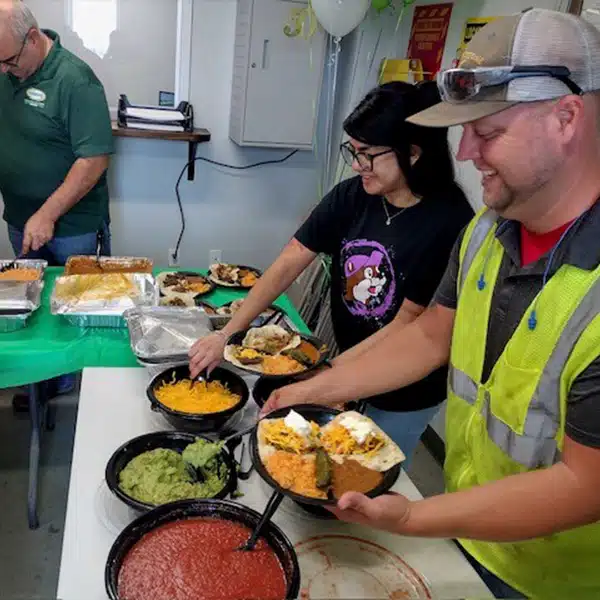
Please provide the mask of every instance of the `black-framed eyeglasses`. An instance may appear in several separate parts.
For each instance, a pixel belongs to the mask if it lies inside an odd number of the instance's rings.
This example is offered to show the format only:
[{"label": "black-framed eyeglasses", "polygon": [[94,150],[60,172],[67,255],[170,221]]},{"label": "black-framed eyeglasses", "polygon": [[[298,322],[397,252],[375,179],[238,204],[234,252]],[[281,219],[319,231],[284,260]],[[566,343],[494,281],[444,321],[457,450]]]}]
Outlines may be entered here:
[{"label": "black-framed eyeglasses", "polygon": [[584,91],[570,78],[571,72],[566,66],[556,66],[541,65],[535,66],[480,67],[471,69],[457,68],[440,72],[437,77],[438,89],[443,100],[450,103],[460,103],[474,98],[482,89],[506,84],[515,79],[544,76],[555,78],[565,84],[573,94],[582,95]]},{"label": "black-framed eyeglasses", "polygon": [[26,34],[22,42],[20,49],[17,53],[10,57],[6,59],[0,61],[0,66],[4,66],[12,68],[18,68],[19,64],[18,64],[26,44],[29,37],[30,29]]},{"label": "black-framed eyeglasses", "polygon": [[346,142],[340,145],[340,152],[343,159],[346,164],[351,167],[355,160],[363,171],[373,171],[373,160],[380,156],[394,152],[394,150],[390,149],[375,153],[370,153],[362,151],[356,151],[352,145],[348,142]]}]

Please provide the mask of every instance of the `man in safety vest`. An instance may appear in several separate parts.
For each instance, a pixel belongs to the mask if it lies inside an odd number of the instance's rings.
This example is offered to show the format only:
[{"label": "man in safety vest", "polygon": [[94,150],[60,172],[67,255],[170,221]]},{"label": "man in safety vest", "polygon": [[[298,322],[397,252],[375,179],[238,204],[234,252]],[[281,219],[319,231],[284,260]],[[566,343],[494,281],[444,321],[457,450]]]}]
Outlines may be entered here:
[{"label": "man in safety vest", "polygon": [[497,597],[600,599],[600,201],[600,31],[576,16],[535,8],[518,15],[498,19],[482,28],[469,44],[458,68],[441,73],[437,81],[444,102],[408,119],[422,126],[464,125],[458,160],[471,160],[482,174],[485,206],[460,238],[433,304],[412,324],[391,323],[389,336],[355,360],[274,393],[265,410],[302,402],[334,403],[369,396],[412,383],[446,362],[450,364],[446,432],[446,494],[412,502],[400,495],[385,495],[373,500],[352,492],[342,497],[335,512],[338,517],[406,535],[456,538]]}]

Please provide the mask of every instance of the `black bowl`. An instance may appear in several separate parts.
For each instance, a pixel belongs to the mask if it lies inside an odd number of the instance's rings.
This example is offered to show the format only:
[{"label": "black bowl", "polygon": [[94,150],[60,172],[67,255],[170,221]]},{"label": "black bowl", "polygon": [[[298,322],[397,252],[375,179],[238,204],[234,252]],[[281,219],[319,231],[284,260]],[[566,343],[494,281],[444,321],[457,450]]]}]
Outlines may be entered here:
[{"label": "black bowl", "polygon": [[[250,453],[255,468],[259,475],[272,487],[306,508],[304,505],[320,506],[335,505],[337,501],[335,500],[314,498],[301,495],[281,487],[277,481],[270,476],[260,457],[258,447],[258,435],[256,427],[250,435]],[[279,409],[269,413],[268,418],[284,418],[292,409],[308,420],[316,422],[319,426],[323,426],[332,421],[342,411],[321,405],[303,404]],[[396,482],[401,472],[401,465],[398,464],[383,473],[383,479],[380,484],[364,494],[373,498],[388,492]]]},{"label": "black bowl", "polygon": [[[255,383],[252,390],[252,398],[259,407],[262,408],[272,393],[276,390],[289,385],[293,384],[311,377],[313,375],[310,371],[288,376],[283,376],[277,379],[261,376]],[[363,401],[349,401],[345,406],[346,410],[354,410],[363,413],[366,407]],[[330,363],[325,363],[325,365],[330,365]]]},{"label": "black bowl", "polygon": [[[323,342],[314,336],[298,332],[294,332],[301,337],[301,339],[309,343],[316,348],[319,353],[319,358],[313,365],[300,372],[292,374],[274,375],[261,373],[252,369],[243,366],[233,365],[237,368],[256,375],[257,374],[264,378],[273,379],[282,379],[301,376],[314,370],[326,364],[328,359],[329,353]],[[227,345],[241,345],[248,331],[244,330],[235,333],[228,338]]]},{"label": "black bowl", "polygon": [[[147,533],[170,522],[196,517],[219,518],[240,523],[253,529],[260,519],[260,514],[251,509],[236,503],[224,500],[183,500],[159,507],[141,516],[125,528],[115,541],[108,555],[105,571],[105,585],[108,596],[111,600],[119,600],[118,591],[118,576],[123,561],[130,549]],[[290,541],[280,528],[271,522],[267,522],[261,535],[273,549],[283,568],[287,583],[286,599],[297,598],[300,588],[300,571],[296,553]]]},{"label": "black bowl", "polygon": [[[199,436],[189,433],[170,431],[165,431],[146,434],[135,438],[125,443],[113,453],[107,464],[105,471],[105,479],[109,488],[114,495],[134,510],[144,512],[154,509],[156,505],[136,500],[122,491],[119,485],[119,476],[122,471],[132,459],[145,452],[159,448],[171,449],[181,453],[190,444],[194,443]],[[221,452],[221,459],[227,467],[229,474],[224,486],[219,492],[210,498],[219,499],[224,499],[237,488],[236,465],[228,450],[224,448]]]},{"label": "black bowl", "polygon": [[178,430],[194,433],[216,432],[227,427],[228,423],[245,407],[249,397],[249,390],[243,379],[238,375],[226,369],[217,366],[210,374],[210,381],[218,381],[227,386],[230,391],[241,396],[241,400],[234,406],[224,411],[214,413],[196,414],[186,413],[170,409],[160,402],[155,394],[155,389],[163,383],[170,382],[174,375],[175,380],[190,379],[189,368],[186,364],[166,369],[154,378],[147,388],[147,395],[153,409],[159,412]]}]

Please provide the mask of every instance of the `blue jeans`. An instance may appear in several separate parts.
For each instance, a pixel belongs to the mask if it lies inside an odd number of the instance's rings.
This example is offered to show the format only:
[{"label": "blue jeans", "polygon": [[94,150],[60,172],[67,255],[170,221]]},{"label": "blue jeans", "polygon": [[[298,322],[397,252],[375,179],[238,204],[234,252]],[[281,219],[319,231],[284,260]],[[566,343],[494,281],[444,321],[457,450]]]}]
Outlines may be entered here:
[{"label": "blue jeans", "polygon": [[[96,249],[96,232],[92,232],[75,236],[54,238],[37,251],[30,251],[25,258],[46,260],[50,266],[64,266],[69,256],[74,255],[95,255]],[[8,233],[11,244],[16,255],[20,254],[23,241],[23,231],[8,224]],[[103,224],[104,239],[101,254],[108,256],[111,252],[111,246],[110,233],[108,224]]]},{"label": "blue jeans", "polygon": [[437,413],[440,407],[440,405],[416,411],[400,412],[386,411],[367,405],[365,414],[370,418],[398,445],[407,458],[403,464],[403,469],[408,470],[415,449],[420,439],[428,424]]},{"label": "blue jeans", "polygon": [[[95,255],[97,232],[91,232],[82,235],[58,238],[54,238],[37,251],[29,251],[25,258],[46,260],[50,266],[64,266],[69,256],[74,255]],[[57,393],[63,393],[71,391],[75,385],[76,374],[67,374],[54,379]],[[20,255],[23,242],[23,231],[8,224],[9,239],[16,255]],[[101,255],[110,255],[111,250],[109,225],[104,223],[103,228],[104,237],[101,251]]]},{"label": "blue jeans", "polygon": [[459,548],[474,569],[496,599],[518,600],[528,598],[516,590],[495,575],[483,566],[462,547],[459,542],[456,542]]}]

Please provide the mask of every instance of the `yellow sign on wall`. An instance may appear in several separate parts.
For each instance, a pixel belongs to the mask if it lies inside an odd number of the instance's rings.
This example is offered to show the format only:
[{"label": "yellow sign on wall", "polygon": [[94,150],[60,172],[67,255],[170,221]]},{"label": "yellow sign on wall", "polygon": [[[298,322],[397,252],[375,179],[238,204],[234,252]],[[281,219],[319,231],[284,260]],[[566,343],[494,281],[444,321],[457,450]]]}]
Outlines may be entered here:
[{"label": "yellow sign on wall", "polygon": [[402,81],[412,83],[423,81],[424,75],[422,64],[420,59],[386,59],[382,61],[379,78],[379,83],[382,84],[392,81]]},{"label": "yellow sign on wall", "polygon": [[453,62],[453,66],[456,67],[459,62],[463,52],[467,45],[475,34],[484,26],[498,17],[474,17],[466,20],[461,38],[461,42],[457,50],[455,58]]}]

